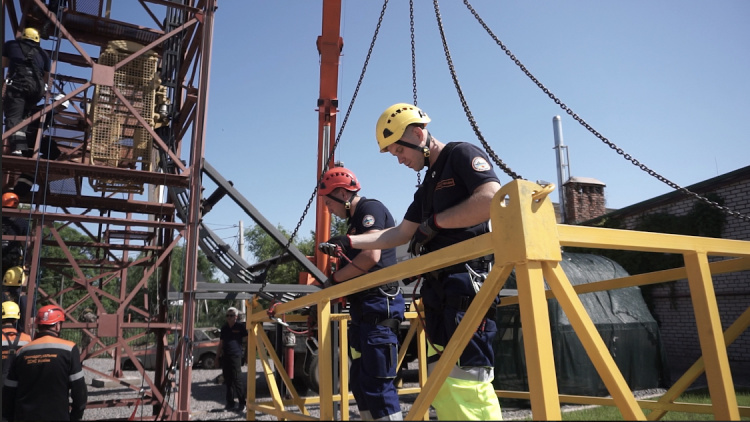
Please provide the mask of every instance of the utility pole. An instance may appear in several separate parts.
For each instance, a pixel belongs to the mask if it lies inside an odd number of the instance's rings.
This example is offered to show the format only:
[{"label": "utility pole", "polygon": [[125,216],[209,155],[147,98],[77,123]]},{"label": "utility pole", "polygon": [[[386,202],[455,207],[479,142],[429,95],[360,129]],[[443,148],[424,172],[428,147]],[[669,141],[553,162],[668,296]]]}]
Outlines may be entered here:
[{"label": "utility pole", "polygon": [[[245,261],[245,248],[244,233],[244,229],[243,220],[239,220],[239,229],[238,250],[239,256]],[[242,299],[241,303],[241,307],[240,312],[246,317],[246,301]]]}]

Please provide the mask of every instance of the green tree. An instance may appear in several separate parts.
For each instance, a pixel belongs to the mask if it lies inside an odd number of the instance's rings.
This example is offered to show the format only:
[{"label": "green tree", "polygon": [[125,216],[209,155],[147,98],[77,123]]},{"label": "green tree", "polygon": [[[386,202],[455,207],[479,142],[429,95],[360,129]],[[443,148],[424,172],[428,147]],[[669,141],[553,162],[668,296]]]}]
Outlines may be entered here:
[{"label": "green tree", "polygon": [[[37,308],[49,304],[53,300],[64,307],[69,306],[85,296],[85,291],[82,286],[76,284],[73,280],[78,275],[71,267],[63,249],[54,242],[54,238],[49,228],[43,228],[43,237],[46,241],[41,248],[42,265],[40,267],[37,286],[47,295],[38,295]],[[79,265],[85,277],[89,278],[100,272],[91,263],[98,258],[97,249],[84,246],[68,246],[68,250]],[[84,244],[91,239],[77,230],[59,223],[54,223],[55,228],[66,245]],[[72,286],[75,290],[64,291]],[[28,292],[29,297],[33,297],[33,292]]]},{"label": "green tree", "polygon": [[[259,262],[265,261],[280,256],[284,251],[286,244],[281,245],[277,242],[265,231],[259,226],[255,225],[248,229],[244,233],[248,250],[255,258]],[[266,278],[268,283],[279,284],[296,284],[299,279],[299,273],[303,271],[303,267],[298,263],[294,261],[290,261],[284,263],[273,265],[269,268]],[[314,248],[314,235],[311,231],[310,237],[301,239],[293,244],[306,256],[313,256]],[[280,225],[276,227],[287,238],[291,235]]]},{"label": "green tree", "polygon": [[[183,289],[185,270],[184,260],[185,256],[185,248],[182,246],[176,246],[172,251],[170,259],[170,284],[169,291],[174,292],[182,292]],[[149,278],[147,285],[147,289],[142,289],[137,293],[135,303],[144,303],[145,295],[148,294],[149,302],[149,309],[156,310],[158,301],[157,288],[158,281],[161,276],[158,269]],[[216,266],[208,260],[206,256],[202,251],[198,251],[197,268],[198,273],[208,282],[215,283],[220,283],[219,279],[215,276]],[[210,313],[207,316],[204,312],[201,316],[202,323],[210,325],[223,320],[223,311],[221,308],[221,301],[215,301],[211,300],[209,306]],[[132,266],[128,272],[128,291],[131,291],[142,278],[145,270],[144,266]],[[142,254],[135,258],[130,262],[143,258]]]}]

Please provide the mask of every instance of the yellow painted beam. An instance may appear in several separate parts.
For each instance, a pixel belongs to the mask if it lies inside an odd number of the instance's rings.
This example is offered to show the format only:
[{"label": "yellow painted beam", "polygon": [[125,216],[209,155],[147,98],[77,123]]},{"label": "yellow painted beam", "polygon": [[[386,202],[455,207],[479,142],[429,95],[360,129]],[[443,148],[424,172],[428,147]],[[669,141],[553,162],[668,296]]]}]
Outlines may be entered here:
[{"label": "yellow painted beam", "polygon": [[628,230],[610,229],[582,226],[575,226],[559,224],[558,229],[560,244],[564,246],[642,251],[649,252],[676,253],[686,253],[698,250],[706,251],[707,255],[714,255],[744,257],[750,256],[750,242],[737,240],[646,232]]},{"label": "yellow painted beam", "polygon": [[429,407],[439,390],[458,360],[461,354],[480,324],[490,306],[510,274],[511,268],[494,267],[488,275],[481,288],[475,297],[445,348],[441,354],[440,358],[430,374],[427,384],[423,386],[422,391],[417,397],[405,420],[416,420],[421,419],[425,412],[429,412]]},{"label": "yellow painted beam", "polygon": [[544,292],[544,283],[540,261],[528,262],[516,265],[516,275],[519,297],[521,323],[523,330],[523,337],[529,388],[531,394],[531,406],[533,418],[537,420],[561,420],[561,413],[558,398],[558,389],[551,337],[551,332],[547,302]]},{"label": "yellow painted beam", "polygon": [[[659,400],[659,403],[667,403],[675,400],[692,385],[695,380],[705,371],[705,365],[702,356],[679,378]],[[734,342],[750,325],[750,307],[748,307],[728,329],[724,333],[724,343],[727,347]],[[660,420],[665,411],[653,411],[648,416],[648,420]]]},{"label": "yellow painted beam", "polygon": [[635,398],[622,374],[582,303],[569,281],[557,262],[544,263],[544,275],[551,290],[561,306],[598,373],[623,416],[627,420],[645,420],[646,418],[642,410],[638,407]]},{"label": "yellow painted beam", "polygon": [[[333,346],[330,331],[331,302],[328,300],[317,303],[318,315],[318,367],[321,374],[333,374],[332,361]],[[334,420],[336,417],[333,410],[333,384],[331,376],[319,376],[320,412],[320,416],[321,420]]]},{"label": "yellow painted beam", "polygon": [[706,366],[706,375],[712,402],[715,409],[715,415],[718,420],[739,420],[738,406],[729,365],[727,352],[722,333],[722,326],[706,253],[702,252],[689,252],[684,255],[693,306],[703,358]]}]

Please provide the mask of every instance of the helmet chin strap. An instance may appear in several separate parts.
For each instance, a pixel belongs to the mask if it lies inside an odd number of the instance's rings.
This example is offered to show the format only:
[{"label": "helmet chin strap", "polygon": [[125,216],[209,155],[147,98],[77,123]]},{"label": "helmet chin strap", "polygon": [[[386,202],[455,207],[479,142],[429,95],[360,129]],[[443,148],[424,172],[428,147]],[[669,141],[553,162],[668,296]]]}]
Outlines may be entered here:
[{"label": "helmet chin strap", "polygon": [[406,141],[399,140],[394,143],[409,148],[422,152],[424,159],[424,167],[429,167],[430,148],[429,149],[432,138],[431,134],[427,131],[427,136],[425,146],[419,146],[405,142]]},{"label": "helmet chin strap", "polygon": [[348,200],[345,201],[338,198],[334,196],[328,195],[326,196],[329,198],[338,203],[343,204],[346,210],[346,213],[347,219],[351,219],[351,201],[357,194],[357,192],[352,192],[351,195]]}]

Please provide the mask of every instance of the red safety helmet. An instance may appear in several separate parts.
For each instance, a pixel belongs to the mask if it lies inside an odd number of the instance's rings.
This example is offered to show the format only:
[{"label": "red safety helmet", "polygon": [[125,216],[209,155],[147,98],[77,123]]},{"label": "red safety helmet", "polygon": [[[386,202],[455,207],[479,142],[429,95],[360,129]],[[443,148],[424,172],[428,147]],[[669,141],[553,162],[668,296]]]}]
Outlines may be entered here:
[{"label": "red safety helmet", "polygon": [[65,318],[63,310],[59,306],[55,305],[46,305],[39,309],[37,313],[36,321],[37,325],[53,325],[58,322],[63,322]]},{"label": "red safety helmet", "polygon": [[18,195],[13,192],[7,192],[2,195],[2,207],[16,208],[17,207],[19,203],[19,199]]},{"label": "red safety helmet", "polygon": [[335,167],[335,168],[328,170],[324,175],[319,188],[318,193],[320,195],[328,195],[337,188],[342,188],[351,192],[356,192],[360,190],[360,185],[353,172],[343,167]]}]

